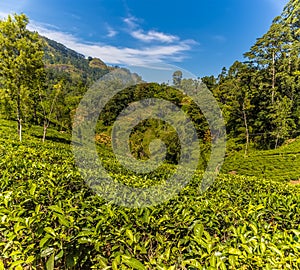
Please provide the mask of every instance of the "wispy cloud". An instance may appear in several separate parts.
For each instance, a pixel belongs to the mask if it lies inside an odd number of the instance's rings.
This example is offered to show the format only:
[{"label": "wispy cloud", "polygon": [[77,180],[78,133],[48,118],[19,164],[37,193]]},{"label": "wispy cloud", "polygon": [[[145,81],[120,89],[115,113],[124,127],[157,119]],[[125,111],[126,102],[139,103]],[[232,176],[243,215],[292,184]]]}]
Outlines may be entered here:
[{"label": "wispy cloud", "polygon": [[[126,34],[137,40],[142,41],[144,44],[137,42],[134,47],[127,46],[125,45],[115,46],[105,43],[94,43],[83,41],[79,38],[69,33],[62,31],[58,26],[32,21],[31,21],[28,27],[31,31],[36,31],[43,36],[56,41],[86,56],[98,57],[108,64],[147,66],[160,63],[173,62],[180,62],[186,58],[187,52],[191,50],[192,46],[196,44],[196,42],[192,40],[182,40],[177,36],[153,30],[144,31],[139,25],[140,19],[130,15],[128,18],[123,19],[127,27],[126,30],[121,28],[122,34]],[[106,26],[107,34],[106,36],[111,38],[120,33],[108,24]],[[5,18],[9,14],[0,10],[0,17]]]},{"label": "wispy cloud", "polygon": [[166,34],[152,30],[151,30],[146,33],[145,34],[142,30],[138,30],[136,31],[132,31],[131,33],[132,37],[133,37],[141,41],[146,42],[157,41],[165,43],[171,43],[179,40],[179,38],[177,36]]},{"label": "wispy cloud", "polygon": [[114,37],[119,33],[111,27],[112,26],[107,25],[107,30],[108,32],[107,37],[111,37],[110,38]]},{"label": "wispy cloud", "polygon": [[54,28],[39,24],[35,22],[30,24],[29,27],[31,30],[39,32],[42,35],[61,43],[70,48],[79,52],[87,56],[99,57],[105,62],[111,64],[118,64],[142,66],[148,66],[152,64],[173,61],[179,62],[185,58],[184,52],[189,51],[194,43],[194,41],[190,40],[179,41],[173,44],[161,45],[151,45],[134,48],[113,46],[108,44],[94,43],[88,43],[82,41],[71,34],[60,31]]},{"label": "wispy cloud", "polygon": [[129,17],[123,19],[125,20],[122,20],[126,23],[129,28],[133,29],[137,27],[138,26],[137,21],[138,23],[138,19],[135,17],[130,15]]},{"label": "wispy cloud", "polygon": [[12,13],[8,13],[0,11],[0,19],[8,18],[7,17],[8,15]]},{"label": "wispy cloud", "polygon": [[226,37],[222,35],[216,35],[212,36],[212,39],[220,43],[223,43],[227,41]]},{"label": "wispy cloud", "polygon": [[81,16],[77,15],[78,14],[71,13],[71,15],[70,13],[71,17],[77,20],[81,20]]},{"label": "wispy cloud", "polygon": [[126,18],[123,20],[127,26],[127,30],[130,35],[134,38],[140,41],[150,43],[148,42],[153,42],[172,43],[178,41],[179,41],[179,37],[178,37],[174,35],[168,34],[154,30],[152,30],[146,31],[141,28],[138,23],[141,20],[131,15],[130,16]]}]

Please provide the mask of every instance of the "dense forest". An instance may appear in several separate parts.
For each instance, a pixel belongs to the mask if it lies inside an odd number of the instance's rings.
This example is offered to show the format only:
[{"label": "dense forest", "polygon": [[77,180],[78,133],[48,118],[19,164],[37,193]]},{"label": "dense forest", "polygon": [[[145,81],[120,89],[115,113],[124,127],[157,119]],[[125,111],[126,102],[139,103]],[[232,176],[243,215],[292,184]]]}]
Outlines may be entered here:
[{"label": "dense forest", "polygon": [[275,148],[289,138],[293,138],[300,135],[300,63],[299,59],[300,51],[300,12],[299,1],[290,1],[284,9],[283,13],[279,16],[275,18],[267,33],[257,39],[256,43],[243,56],[247,59],[243,62],[236,61],[228,70],[225,67],[217,78],[207,76],[202,79],[214,94],[220,103],[226,120],[226,125],[229,138],[233,139],[231,146],[237,149],[245,148],[247,152],[250,143],[259,148]]},{"label": "dense forest", "polygon": [[[250,146],[265,149],[276,148],[286,140],[298,136],[300,132],[300,96],[299,92],[300,82],[300,64],[299,60],[300,42],[300,32],[299,27],[300,21],[298,1],[290,1],[281,15],[275,18],[267,33],[257,39],[256,43],[244,54],[245,62],[236,61],[229,69],[224,68],[218,77],[206,76],[201,79],[212,92],[220,104],[226,123],[228,138],[228,148],[234,150],[244,149],[246,154]],[[29,32],[26,28],[28,20],[24,15],[1,22],[2,35],[1,40],[1,58],[8,60],[1,62],[2,93],[1,98],[1,111],[4,116],[11,119],[22,119],[23,124],[41,124],[46,127],[51,125],[63,130],[70,130],[72,125],[72,117],[81,98],[91,84],[113,68],[107,66],[99,59],[84,56],[56,42]],[[26,74],[22,72],[24,85],[18,85],[13,75],[19,73],[23,69],[28,70]],[[180,82],[183,89],[187,83],[179,77],[173,74],[174,86]],[[24,42],[30,41],[35,47],[22,47]],[[32,58],[29,63],[22,62],[24,56],[28,59],[31,52]],[[14,41],[15,36],[18,31],[24,33]],[[19,52],[12,51],[15,46],[21,46]],[[36,72],[30,72],[29,65],[33,65]],[[12,90],[12,84],[19,89]],[[15,33],[11,32],[11,27],[15,28]],[[32,78],[32,74],[36,74],[36,78]],[[180,100],[179,92],[176,100]],[[127,97],[127,103],[131,100]]]},{"label": "dense forest", "polygon": [[[57,269],[168,270],[223,269],[300,269],[300,226],[299,222],[300,184],[300,0],[290,0],[279,17],[274,19],[269,29],[244,55],[244,61],[235,61],[230,68],[224,68],[218,76],[206,76],[198,79],[184,78],[180,70],[173,72],[173,83],[145,83],[140,75],[124,68],[108,66],[100,59],[82,55],[54,41],[28,30],[29,19],[24,14],[8,16],[0,22],[0,270]],[[197,168],[193,171],[187,166],[178,166],[181,153],[180,137],[173,126],[159,119],[145,118],[131,130],[129,143],[130,153],[143,166],[153,153],[150,143],[159,138],[166,146],[165,160],[156,170],[146,173],[130,170],[116,158],[111,135],[114,123],[127,107],[134,111],[138,106],[134,102],[145,99],[147,103],[151,97],[169,101],[186,114],[193,124],[200,143],[200,154]],[[193,99],[186,94],[191,90],[206,89],[219,103],[226,125],[227,143],[225,162],[207,175],[206,169],[215,136],[204,114]],[[116,89],[123,89],[106,102],[99,116],[99,101],[93,88],[100,89],[109,96]],[[177,171],[190,181],[178,189],[178,183],[169,180]],[[91,140],[89,129],[80,128],[97,118]],[[100,160],[107,174],[98,176],[99,167],[95,166],[94,159]],[[90,140],[95,157],[83,147],[86,136]],[[101,79],[114,73],[122,75],[111,83]],[[179,118],[178,123],[188,135],[192,128]],[[90,98],[84,107],[80,107],[81,102],[88,93]],[[208,175],[214,177],[207,187],[203,180]],[[147,190],[154,188],[153,197],[147,196]],[[78,159],[75,148],[84,149]],[[128,192],[116,189],[121,184]],[[186,156],[195,154],[191,150]],[[191,170],[194,177],[188,177]],[[77,117],[78,107],[81,114]]]}]

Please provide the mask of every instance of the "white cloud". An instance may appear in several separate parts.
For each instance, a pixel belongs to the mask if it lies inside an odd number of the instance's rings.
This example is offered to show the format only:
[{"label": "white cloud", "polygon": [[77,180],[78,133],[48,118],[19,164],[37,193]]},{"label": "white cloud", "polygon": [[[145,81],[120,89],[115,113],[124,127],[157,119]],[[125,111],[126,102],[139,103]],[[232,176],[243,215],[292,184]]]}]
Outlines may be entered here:
[{"label": "white cloud", "polygon": [[128,26],[128,27],[132,29],[137,27],[138,26],[137,24],[138,20],[137,18],[133,16],[130,16],[128,17],[123,20]]},{"label": "white cloud", "polygon": [[123,20],[126,24],[128,28],[127,30],[132,37],[140,41],[149,43],[150,42],[155,42],[168,43],[172,43],[179,40],[179,37],[172,35],[160,32],[153,30],[145,31],[138,25],[139,19],[133,16],[129,16]]},{"label": "white cloud", "polygon": [[195,43],[195,42],[191,40],[179,41],[173,44],[163,45],[150,45],[143,47],[134,48],[124,47],[118,47],[106,44],[94,43],[89,43],[83,42],[71,34],[62,32],[56,29],[47,27],[43,25],[35,23],[31,23],[28,28],[33,31],[37,31],[42,35],[54,40],[86,56],[97,57],[110,64],[118,64],[142,66],[148,66],[152,64],[173,61],[182,61],[184,57],[183,53],[191,49],[191,45]]},{"label": "white cloud", "polygon": [[111,37],[110,38],[114,37],[119,33],[112,28],[113,27],[108,26],[107,25],[107,30],[108,32],[107,37]]},{"label": "white cloud", "polygon": [[[145,42],[146,46],[136,45],[136,47],[121,46],[113,46],[109,44],[97,43],[91,43],[85,42],[71,34],[61,31],[57,26],[31,21],[28,27],[31,31],[36,31],[43,36],[56,41],[86,56],[98,57],[108,64],[128,65],[147,66],[159,63],[172,62],[181,62],[185,57],[185,53],[191,49],[193,44],[197,43],[192,40],[182,40],[178,37],[153,30],[145,31],[138,26],[138,22],[140,20],[132,16],[131,16],[122,20],[127,24],[128,28],[124,32],[136,39]],[[106,27],[107,31],[107,37],[114,37],[119,33],[107,23]],[[0,11],[0,17],[7,17],[8,13]]]},{"label": "white cloud", "polygon": [[171,43],[179,40],[179,38],[177,36],[166,34],[152,30],[149,31],[145,34],[142,30],[138,30],[136,31],[132,31],[131,33],[132,37],[133,37],[141,41],[146,42],[157,41],[165,43]]},{"label": "white cloud", "polygon": [[6,17],[11,13],[1,12],[0,10],[0,19],[8,18]]}]

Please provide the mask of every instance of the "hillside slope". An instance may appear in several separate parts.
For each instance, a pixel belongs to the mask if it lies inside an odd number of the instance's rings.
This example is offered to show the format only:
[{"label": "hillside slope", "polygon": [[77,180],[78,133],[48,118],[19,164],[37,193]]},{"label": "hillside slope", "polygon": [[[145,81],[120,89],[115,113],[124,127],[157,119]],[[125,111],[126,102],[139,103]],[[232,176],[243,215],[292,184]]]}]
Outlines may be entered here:
[{"label": "hillside slope", "polygon": [[225,173],[230,172],[235,173],[240,175],[251,176],[256,176],[261,178],[270,179],[281,181],[300,180],[300,137],[297,138],[289,141],[277,149],[273,150],[268,150],[264,151],[260,150],[251,150],[248,156],[246,158],[243,152],[237,152],[229,155],[226,159],[221,171]]},{"label": "hillside slope", "polygon": [[[290,186],[284,183],[242,176],[220,175],[206,193],[200,193],[201,173],[197,174],[193,181],[170,201],[151,207],[132,209],[121,207],[107,202],[92,192],[81,177],[75,165],[71,149],[68,143],[69,136],[50,129],[51,138],[42,144],[38,134],[42,133],[42,127],[33,126],[24,130],[24,141],[19,143],[14,122],[0,120],[0,239],[0,269],[159,269],[164,270],[189,269],[299,269],[300,265],[300,228],[299,224],[300,186]],[[125,170],[111,166],[111,172],[118,182],[125,179],[128,186],[145,178],[127,175]],[[111,159],[111,165],[116,163]]]},{"label": "hillside slope", "polygon": [[53,40],[43,37],[46,45],[45,48],[44,63],[45,61],[46,68],[54,71],[61,72],[69,73],[73,77],[79,77],[84,80],[93,81],[97,80],[106,73],[112,68],[107,66],[103,61],[97,58],[87,57],[73,50],[68,48],[64,45],[57,42]]}]

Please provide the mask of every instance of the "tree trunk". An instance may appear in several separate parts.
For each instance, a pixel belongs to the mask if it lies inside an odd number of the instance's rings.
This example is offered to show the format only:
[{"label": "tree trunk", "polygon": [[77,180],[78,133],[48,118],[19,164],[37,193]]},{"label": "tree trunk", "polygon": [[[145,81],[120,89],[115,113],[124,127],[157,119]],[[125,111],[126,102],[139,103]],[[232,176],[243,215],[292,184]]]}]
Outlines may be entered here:
[{"label": "tree trunk", "polygon": [[34,112],[34,122],[37,126],[39,123],[38,124],[37,110],[37,104],[36,106],[37,102],[35,100],[34,109],[33,107],[34,111],[33,114]]},{"label": "tree trunk", "polygon": [[20,95],[18,92],[17,101],[17,113],[18,129],[18,134],[20,142],[22,141],[22,126],[21,111],[21,106]]},{"label": "tree trunk", "polygon": [[18,132],[20,143],[22,140],[22,119],[18,119]]},{"label": "tree trunk", "polygon": [[279,138],[279,134],[277,134],[275,144],[275,149],[277,149],[278,145]]},{"label": "tree trunk", "polygon": [[249,143],[249,132],[248,128],[247,117],[245,109],[245,105],[243,102],[243,116],[246,133],[246,142],[245,151],[245,155],[246,157],[248,153]]},{"label": "tree trunk", "polygon": [[273,52],[272,55],[272,99],[271,97],[272,104],[274,104],[275,90],[275,86],[276,80],[275,82],[276,77],[275,62],[275,52]]},{"label": "tree trunk", "polygon": [[45,120],[44,119],[43,131],[43,135],[42,142],[44,143],[46,138],[47,130],[47,129],[49,126],[49,122]]}]

